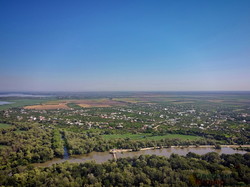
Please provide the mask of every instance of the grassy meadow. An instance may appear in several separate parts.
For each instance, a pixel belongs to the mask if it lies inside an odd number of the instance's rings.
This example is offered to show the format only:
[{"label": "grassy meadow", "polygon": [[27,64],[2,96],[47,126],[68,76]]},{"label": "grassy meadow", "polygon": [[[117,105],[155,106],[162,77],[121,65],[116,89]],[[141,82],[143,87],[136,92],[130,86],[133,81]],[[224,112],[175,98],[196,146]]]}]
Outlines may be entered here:
[{"label": "grassy meadow", "polygon": [[101,136],[105,139],[124,139],[128,138],[132,140],[141,140],[145,139],[150,140],[159,140],[167,138],[172,139],[190,140],[196,140],[202,138],[198,136],[187,135],[175,134],[170,134],[159,136],[155,136],[149,133],[139,134],[135,134],[127,133],[125,134],[115,134],[103,135]]},{"label": "grassy meadow", "polygon": [[0,129],[4,128],[8,128],[12,125],[1,123],[0,123]]}]

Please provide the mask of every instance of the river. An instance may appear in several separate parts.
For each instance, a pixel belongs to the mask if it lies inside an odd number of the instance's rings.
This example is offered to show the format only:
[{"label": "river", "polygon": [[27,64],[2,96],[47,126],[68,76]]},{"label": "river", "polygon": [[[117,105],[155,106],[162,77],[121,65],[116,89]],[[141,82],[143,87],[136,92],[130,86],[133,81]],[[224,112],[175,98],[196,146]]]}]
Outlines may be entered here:
[{"label": "river", "polygon": [[[195,147],[183,148],[177,147],[173,147],[171,148],[153,149],[134,152],[128,152],[116,153],[117,158],[121,158],[138,156],[143,155],[153,155],[164,156],[168,157],[172,154],[174,153],[176,154],[185,156],[188,152],[193,152],[197,154],[201,155],[205,154],[209,152],[216,152],[220,154],[236,154],[234,153],[245,154],[246,152],[247,151],[234,150],[233,148],[227,147],[223,147],[220,149],[215,149],[211,147]],[[44,167],[50,166],[57,163],[61,163],[67,161],[71,163],[84,163],[84,162],[93,160],[97,163],[102,163],[109,160],[114,159],[113,155],[109,153],[111,152],[105,151],[107,152],[92,152],[88,154],[78,155],[73,155],[69,157],[67,153],[64,154],[64,158],[63,159],[57,158],[51,160],[44,163],[37,163],[33,166]]]}]

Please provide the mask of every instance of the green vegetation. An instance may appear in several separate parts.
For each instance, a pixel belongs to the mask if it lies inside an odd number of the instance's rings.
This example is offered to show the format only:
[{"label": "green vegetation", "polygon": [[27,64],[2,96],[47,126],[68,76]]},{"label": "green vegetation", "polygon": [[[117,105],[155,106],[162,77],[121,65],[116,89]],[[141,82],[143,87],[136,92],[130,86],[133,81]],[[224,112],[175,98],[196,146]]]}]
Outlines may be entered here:
[{"label": "green vegetation", "polygon": [[46,99],[13,99],[3,100],[6,101],[11,102],[11,104],[0,105],[0,110],[5,110],[10,108],[21,107],[30,105],[34,105],[43,103],[48,101],[52,99],[44,98]]},{"label": "green vegetation", "polygon": [[140,140],[145,138],[151,135],[152,134],[147,133],[143,134],[133,134],[127,133],[125,134],[114,134],[102,135],[103,138],[108,140],[112,139],[110,140],[115,139],[127,139],[136,140]]},{"label": "green vegetation", "polygon": [[58,130],[53,130],[52,137],[53,135],[52,142],[52,149],[53,147],[55,154],[54,152],[55,156],[60,157],[62,157],[64,153],[64,149],[63,148],[64,144],[61,136],[62,136]]},{"label": "green vegetation", "polygon": [[26,165],[30,163],[43,162],[52,159],[54,156],[54,152],[52,148],[51,149],[52,135],[50,128],[41,128],[36,124],[32,125],[22,124],[14,124],[13,127],[5,129],[0,129],[0,145],[4,146],[0,151],[0,168],[5,170],[6,169],[14,168],[19,166]]},{"label": "green vegetation", "polygon": [[157,140],[166,139],[164,138],[169,139],[173,139],[188,140],[197,140],[202,138],[198,136],[187,135],[177,134],[166,134],[168,135],[156,136],[151,136],[147,137],[148,139]]},{"label": "green vegetation", "polygon": [[[166,186],[170,184],[177,186],[191,186],[193,180],[197,180],[199,185],[205,186],[208,181],[201,179],[199,173],[209,176],[216,182],[223,182],[222,184],[228,186],[232,185],[249,184],[249,154],[243,155],[218,155],[214,153],[201,156],[190,153],[185,157],[174,155],[170,159],[159,157],[142,156],[137,158],[120,159],[101,164],[90,163],[80,164],[72,164],[68,163],[60,164],[47,168],[33,168],[33,163],[45,162],[54,158],[64,156],[64,146],[67,148],[69,155],[78,155],[87,153],[108,151],[112,149],[130,149],[134,151],[149,147],[159,147],[201,145],[212,145],[219,150],[222,144],[250,144],[250,110],[249,106],[250,96],[246,94],[190,94],[154,94],[150,93],[142,95],[124,94],[120,95],[115,93],[107,96],[85,96],[78,95],[74,97],[66,95],[55,98],[34,99],[28,98],[4,99],[13,102],[13,104],[0,106],[0,186],[93,186]],[[22,106],[44,103],[55,104],[62,103],[62,101],[72,101],[66,104],[71,108],[37,109],[27,109]],[[78,100],[84,104],[90,104],[94,107],[83,108],[77,105],[73,100]],[[230,175],[231,179],[212,178],[218,175]],[[244,150],[249,151],[249,148],[238,148]],[[99,107],[107,105],[110,107]],[[121,102],[121,105],[114,102]]]},{"label": "green vegetation", "polygon": [[198,136],[187,135],[175,134],[168,134],[160,136],[158,135],[154,135],[149,133],[137,134],[132,134],[128,133],[126,134],[114,134],[102,135],[103,138],[108,140],[111,139],[119,139],[119,138],[123,139],[140,140],[144,139],[151,140],[160,140],[168,138],[171,139],[189,140],[196,140],[202,138]]},{"label": "green vegetation", "polygon": [[122,158],[115,161],[111,161],[101,164],[97,164],[94,162],[89,162],[81,164],[73,163],[67,163],[57,164],[50,167],[42,168],[35,168],[29,167],[20,169],[13,172],[12,170],[12,175],[8,175],[8,171],[3,171],[0,176],[0,185],[9,186],[57,186],[66,186],[70,187],[91,186],[153,186],[157,187],[174,186],[178,187],[201,186],[247,186],[250,182],[250,167],[250,154],[241,155],[237,154],[233,155],[222,155],[220,156],[216,153],[212,152],[201,156],[194,153],[190,153],[185,157],[174,154],[169,158],[152,155],[153,156],[141,156],[133,158]]},{"label": "green vegetation", "polygon": [[80,109],[83,108],[78,105],[74,103],[68,103],[67,106],[74,109]]},{"label": "green vegetation", "polygon": [[11,127],[11,125],[2,123],[0,123],[0,128],[7,128]]},{"label": "green vegetation", "polygon": [[142,135],[144,134],[130,134],[116,135],[118,134],[110,135],[101,135],[101,137],[98,133],[92,132],[94,133],[87,132],[89,133],[81,133],[66,131],[64,131],[64,136],[67,143],[67,147],[70,154],[82,154],[89,153],[93,151],[101,152],[104,151],[108,151],[113,148],[122,149],[131,149],[136,151],[142,148],[153,147],[159,147],[175,145],[175,146],[202,145],[214,145],[219,142],[213,140],[209,140],[192,136],[193,140],[185,138],[190,136],[188,135],[178,135],[172,134],[174,135],[158,136],[153,136],[149,133]]}]

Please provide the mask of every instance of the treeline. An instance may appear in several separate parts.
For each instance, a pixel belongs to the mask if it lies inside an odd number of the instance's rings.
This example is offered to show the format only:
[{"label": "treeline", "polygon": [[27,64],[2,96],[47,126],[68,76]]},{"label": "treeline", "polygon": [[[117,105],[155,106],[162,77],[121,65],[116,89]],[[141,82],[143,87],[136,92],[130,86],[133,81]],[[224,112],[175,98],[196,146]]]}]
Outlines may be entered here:
[{"label": "treeline", "polygon": [[0,148],[0,165],[1,169],[6,169],[15,167],[21,165],[26,165],[33,162],[43,162],[52,159],[54,156],[54,152],[51,147],[51,137],[50,133],[48,129],[41,129],[33,125],[20,125],[20,128],[14,131],[6,131],[0,134],[0,145],[4,146]]},{"label": "treeline", "polygon": [[80,163],[82,164],[72,163],[66,163],[56,164],[50,167],[40,168],[35,168],[27,167],[24,171],[10,174],[4,173],[0,176],[0,185],[11,186],[49,186],[67,186],[65,187],[95,186],[99,187],[104,186],[112,187],[117,186],[152,186],[161,187],[172,186],[180,187],[199,186],[246,186],[250,184],[250,154],[240,155],[241,154],[228,155],[222,154],[220,157],[217,153],[213,152],[201,156],[194,153],[188,153],[186,157],[173,154],[169,158],[158,156],[140,155],[142,156],[131,158],[121,158],[116,161],[109,161],[102,164],[97,164],[94,162]]}]

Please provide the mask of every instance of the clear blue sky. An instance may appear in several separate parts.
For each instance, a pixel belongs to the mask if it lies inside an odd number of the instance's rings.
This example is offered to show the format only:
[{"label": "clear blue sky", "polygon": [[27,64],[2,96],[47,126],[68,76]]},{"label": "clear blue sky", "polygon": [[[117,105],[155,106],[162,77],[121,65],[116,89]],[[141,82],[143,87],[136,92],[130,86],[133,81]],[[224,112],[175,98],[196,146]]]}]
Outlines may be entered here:
[{"label": "clear blue sky", "polygon": [[234,90],[250,90],[250,0],[164,0],[160,1],[144,0],[110,0],[88,1],[77,0],[71,1],[57,0],[0,0],[0,91],[130,91],[179,91]]}]

